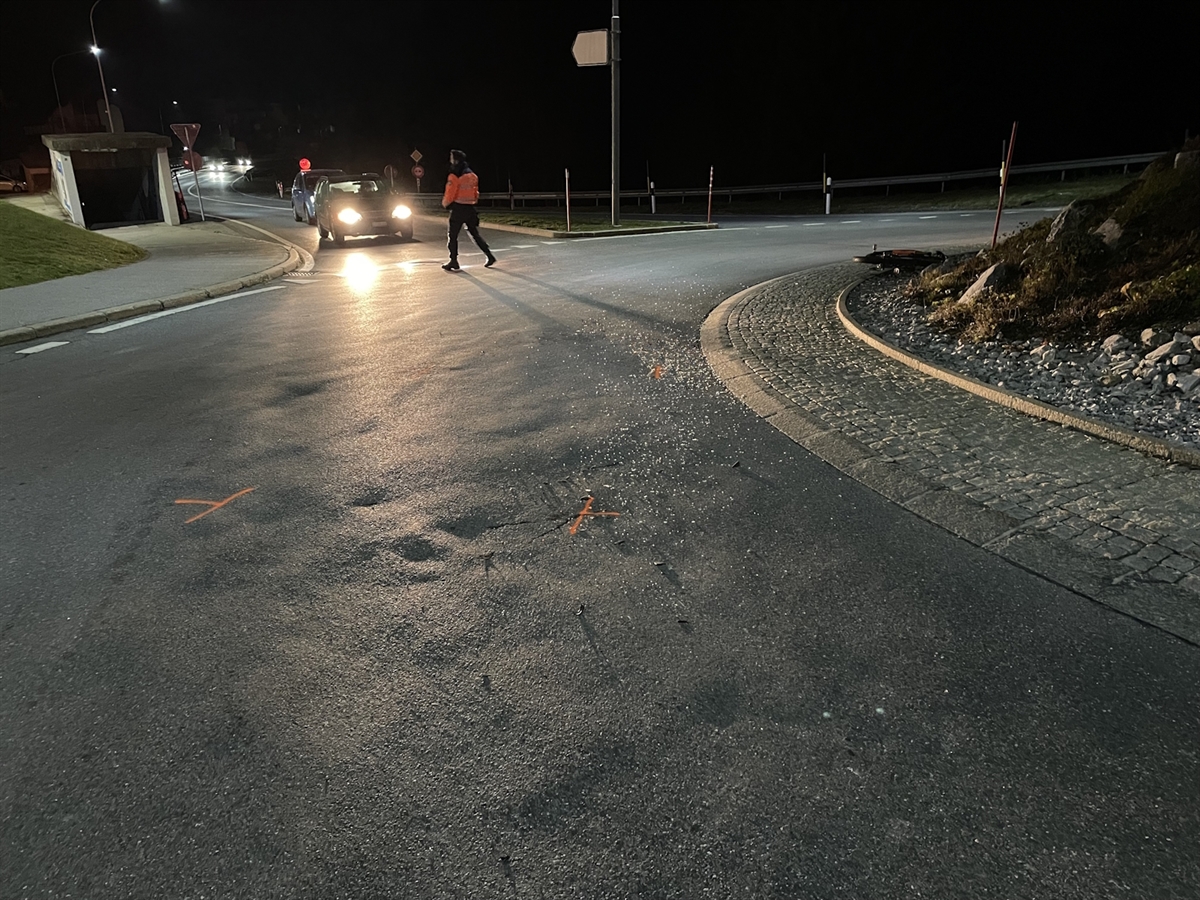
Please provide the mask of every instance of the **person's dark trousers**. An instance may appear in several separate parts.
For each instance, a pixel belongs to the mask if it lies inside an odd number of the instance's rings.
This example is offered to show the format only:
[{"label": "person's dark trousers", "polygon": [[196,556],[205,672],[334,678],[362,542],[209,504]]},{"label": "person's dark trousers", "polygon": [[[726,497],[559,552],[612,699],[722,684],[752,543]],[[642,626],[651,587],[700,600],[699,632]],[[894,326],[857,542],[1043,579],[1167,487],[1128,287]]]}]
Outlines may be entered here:
[{"label": "person's dark trousers", "polygon": [[465,225],[471,237],[479,248],[491,260],[493,255],[478,229],[479,221],[476,206],[469,204],[452,203],[449,208],[450,212],[448,228],[448,248],[450,263],[457,263],[458,251],[458,238],[461,228]]}]

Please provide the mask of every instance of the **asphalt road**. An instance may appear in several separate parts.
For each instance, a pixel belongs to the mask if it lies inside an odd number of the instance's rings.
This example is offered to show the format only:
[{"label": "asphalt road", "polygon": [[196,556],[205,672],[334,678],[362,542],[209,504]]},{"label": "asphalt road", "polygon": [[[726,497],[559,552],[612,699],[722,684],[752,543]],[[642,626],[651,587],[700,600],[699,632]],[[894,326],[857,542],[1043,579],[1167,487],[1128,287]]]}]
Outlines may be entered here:
[{"label": "asphalt road", "polygon": [[[263,293],[92,336],[29,358],[0,355],[0,562],[0,896],[7,898],[795,897],[1191,898],[1199,885],[1197,650],[1036,578],[901,511],[801,449],[730,397],[709,371],[698,346],[699,323],[722,299],[751,284],[879,246],[959,246],[991,237],[987,214],[728,221],[719,231],[555,243],[492,231],[500,265],[487,271],[467,244],[462,273],[445,274],[441,223],[420,221],[414,243],[368,239],[330,248],[267,203],[241,210],[314,252],[314,271]],[[205,208],[230,216],[246,198],[211,195]]]}]

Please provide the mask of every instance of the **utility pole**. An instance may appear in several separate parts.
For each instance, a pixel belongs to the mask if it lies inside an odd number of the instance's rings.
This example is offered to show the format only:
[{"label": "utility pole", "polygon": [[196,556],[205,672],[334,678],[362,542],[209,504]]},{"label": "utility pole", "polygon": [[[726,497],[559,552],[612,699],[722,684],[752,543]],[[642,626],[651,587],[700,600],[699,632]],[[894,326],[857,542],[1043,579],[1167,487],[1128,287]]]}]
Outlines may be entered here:
[{"label": "utility pole", "polygon": [[611,152],[612,167],[611,208],[612,225],[615,227],[620,225],[620,146],[619,142],[620,106],[620,79],[619,74],[620,52],[620,35],[619,0],[612,0],[612,12],[610,36],[611,44],[610,59],[611,81],[612,143]]},{"label": "utility pole", "polygon": [[100,57],[101,51],[97,43],[94,25],[94,10],[101,0],[95,0],[89,12],[89,20],[93,40],[91,48],[91,52],[95,55],[100,78],[102,91],[109,128],[109,133],[115,133],[109,98]]}]

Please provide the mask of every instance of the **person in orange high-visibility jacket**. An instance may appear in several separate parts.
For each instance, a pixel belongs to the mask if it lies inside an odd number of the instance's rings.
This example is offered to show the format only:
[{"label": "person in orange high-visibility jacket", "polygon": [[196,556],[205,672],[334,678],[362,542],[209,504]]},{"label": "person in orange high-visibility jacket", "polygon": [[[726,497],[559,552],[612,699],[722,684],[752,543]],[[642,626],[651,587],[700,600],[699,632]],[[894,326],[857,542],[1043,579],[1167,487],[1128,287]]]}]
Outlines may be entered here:
[{"label": "person in orange high-visibility jacket", "polygon": [[485,267],[491,267],[496,262],[496,258],[479,232],[479,221],[476,207],[479,196],[478,178],[468,165],[465,153],[460,150],[450,150],[450,170],[441,205],[449,210],[448,239],[449,261],[441,267],[448,271],[459,270],[458,253],[458,236],[464,224],[475,243],[487,258]]}]

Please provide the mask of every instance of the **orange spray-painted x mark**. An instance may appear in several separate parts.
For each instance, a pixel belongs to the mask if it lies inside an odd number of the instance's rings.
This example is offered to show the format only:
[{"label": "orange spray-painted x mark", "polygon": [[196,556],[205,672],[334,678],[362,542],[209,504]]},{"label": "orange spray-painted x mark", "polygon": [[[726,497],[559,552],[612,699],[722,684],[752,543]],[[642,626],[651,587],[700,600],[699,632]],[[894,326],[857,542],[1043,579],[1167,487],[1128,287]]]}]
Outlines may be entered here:
[{"label": "orange spray-painted x mark", "polygon": [[592,511],[591,508],[594,501],[594,497],[589,495],[586,499],[585,505],[572,524],[569,528],[569,532],[572,536],[576,534],[583,519],[587,516],[620,517],[620,512],[600,511]]},{"label": "orange spray-painted x mark", "polygon": [[214,501],[194,499],[176,499],[174,504],[191,504],[208,505],[210,508],[201,513],[186,520],[185,524],[191,523],[226,505],[237,498],[255,490],[254,486],[237,492],[221,501]]}]

